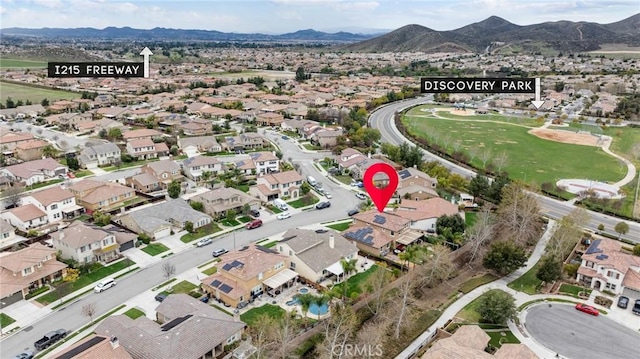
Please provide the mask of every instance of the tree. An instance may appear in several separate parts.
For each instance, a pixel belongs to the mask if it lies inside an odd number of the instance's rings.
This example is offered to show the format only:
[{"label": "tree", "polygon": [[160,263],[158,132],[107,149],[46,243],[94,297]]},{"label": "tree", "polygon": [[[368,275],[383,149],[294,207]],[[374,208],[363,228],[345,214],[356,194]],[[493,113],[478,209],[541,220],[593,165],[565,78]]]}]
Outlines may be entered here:
[{"label": "tree", "polygon": [[467,241],[469,244],[471,252],[471,256],[469,260],[470,263],[476,259],[481,257],[483,251],[489,242],[494,239],[495,217],[487,209],[477,214],[475,224],[466,232]]},{"label": "tree", "polygon": [[95,314],[97,309],[95,303],[88,303],[83,305],[81,309],[81,313],[82,315],[90,318],[90,322],[93,323],[93,317]]},{"label": "tree", "polygon": [[237,216],[237,212],[233,209],[231,209],[226,211],[226,220],[230,222],[234,221],[236,216]]},{"label": "tree", "polygon": [[493,164],[494,164],[498,174],[502,171],[502,170],[508,163],[509,158],[507,153],[504,151],[502,151],[492,159]]},{"label": "tree", "polygon": [[307,76],[306,76],[304,68],[301,66],[299,67],[298,67],[295,73],[295,80],[299,82],[303,82],[305,81]]},{"label": "tree", "polygon": [[528,259],[525,250],[520,246],[512,241],[505,240],[492,243],[489,250],[483,260],[483,264],[486,268],[491,269],[498,273],[500,275],[506,275],[525,265]]},{"label": "tree", "polygon": [[314,301],[315,300],[315,296],[313,294],[309,293],[303,293],[305,294],[301,294],[296,297],[297,301],[301,308],[304,322],[306,323],[307,315],[309,309],[311,305]]},{"label": "tree", "polygon": [[119,139],[122,138],[122,134],[120,129],[118,128],[111,128],[108,130],[107,137],[108,139],[113,140]]},{"label": "tree", "polygon": [[[354,258],[349,260],[342,258],[340,261],[341,266],[343,270],[343,278],[350,276],[348,275],[357,270],[357,259]],[[349,289],[346,280],[344,280],[342,285],[343,289],[343,299],[346,298],[348,289]]]},{"label": "tree", "polygon": [[298,331],[298,323],[295,318],[295,313],[291,312],[287,312],[276,320],[276,325],[272,329],[274,345],[278,350],[277,354],[282,359],[288,358],[288,352],[292,341],[295,337]]},{"label": "tree", "polygon": [[452,215],[444,215],[440,217],[436,221],[436,233],[443,233],[445,228],[449,228],[452,234],[463,233],[465,229],[465,223],[464,219],[460,216],[456,214]]},{"label": "tree", "polygon": [[46,98],[45,98],[41,101],[41,105],[44,107],[49,106],[49,100]]},{"label": "tree", "polygon": [[415,290],[418,271],[414,269],[398,279],[399,285],[395,288],[399,289],[395,292],[396,298],[393,299],[397,311],[394,316],[395,322],[393,325],[393,336],[395,339],[399,339],[402,327],[409,313],[409,306],[414,297],[414,290]]},{"label": "tree", "polygon": [[633,252],[632,250],[633,255],[640,256],[640,244],[638,244],[633,247]]},{"label": "tree", "polygon": [[175,265],[170,262],[167,262],[163,264],[162,269],[164,277],[168,279],[174,275],[176,271],[176,269]]},{"label": "tree", "polygon": [[432,288],[448,279],[453,274],[455,267],[450,256],[450,250],[446,245],[437,244],[431,248],[428,255],[426,256],[424,264],[417,268],[417,272],[419,273],[418,284],[423,288]]},{"label": "tree", "polygon": [[619,234],[618,240],[619,239],[620,239],[622,235],[627,234],[629,231],[629,226],[626,222],[622,221],[618,223],[617,223],[614,228],[615,232]]},{"label": "tree", "polygon": [[[191,201],[190,204],[191,207],[195,210],[202,212],[204,212],[204,206],[202,202],[195,201]],[[186,228],[186,222],[185,224],[185,230]]]},{"label": "tree", "polygon": [[[186,221],[184,225],[184,229],[189,233],[193,233],[194,229],[194,225],[193,222],[189,221]],[[192,202],[192,206],[193,208],[193,204]],[[198,203],[200,202],[195,202]]]},{"label": "tree", "polygon": [[551,255],[546,255],[541,259],[539,268],[535,276],[542,281],[547,283],[551,283],[560,278],[562,273],[562,261],[555,256]]},{"label": "tree", "polygon": [[583,233],[582,229],[589,221],[590,217],[586,210],[581,208],[575,208],[572,212],[565,216],[556,223],[556,228],[546,246],[546,254],[555,256],[561,260],[567,258],[577,243],[582,237]]},{"label": "tree", "polygon": [[182,190],[180,182],[176,181],[177,180],[172,180],[168,187],[168,191],[169,197],[174,199],[179,197],[181,193]]},{"label": "tree", "polygon": [[540,211],[536,198],[524,191],[520,184],[512,183],[503,188],[502,193],[502,200],[497,211],[498,215],[498,232],[506,233],[519,243],[526,244],[532,244],[539,239],[538,236],[541,226]]},{"label": "tree", "polygon": [[353,310],[352,306],[344,303],[335,303],[331,308],[331,316],[322,322],[323,328],[324,340],[321,345],[321,349],[324,354],[322,358],[339,358],[344,356],[343,350],[347,342],[355,333],[357,322],[357,317]]},{"label": "tree", "polygon": [[42,148],[42,156],[52,158],[58,157],[56,156],[61,152],[52,145],[50,144]]},{"label": "tree", "polygon": [[2,192],[2,196],[4,196],[5,207],[9,207],[12,208],[17,207],[20,202],[24,189],[21,187],[14,186],[9,188]]},{"label": "tree", "polygon": [[256,351],[253,355],[256,359],[266,359],[271,357],[269,350],[273,343],[273,336],[272,331],[276,323],[274,319],[268,315],[262,314],[256,318],[256,320],[246,329],[251,339],[251,344],[255,347]]},{"label": "tree", "polygon": [[365,300],[365,302],[372,315],[375,316],[381,312],[385,306],[386,286],[391,279],[391,274],[385,267],[379,267],[364,281],[363,286],[368,294],[369,300]]},{"label": "tree", "polygon": [[486,323],[505,325],[508,320],[514,318],[516,314],[515,298],[508,293],[501,290],[491,290],[484,293],[479,299],[477,311],[481,318],[481,322]]},{"label": "tree", "polygon": [[68,156],[67,158],[66,156],[67,164],[68,168],[73,171],[76,171],[80,169],[80,165],[78,159],[74,156]]},{"label": "tree", "polygon": [[75,268],[68,268],[66,273],[65,280],[69,282],[74,282],[78,279],[80,274],[80,270]]},{"label": "tree", "polygon": [[486,171],[486,164],[492,157],[492,153],[488,148],[484,148],[486,149],[481,150],[478,154],[479,159],[482,161],[482,166]]},{"label": "tree", "polygon": [[489,181],[487,177],[482,175],[477,175],[471,179],[469,183],[469,193],[475,197],[488,197],[490,185]]}]

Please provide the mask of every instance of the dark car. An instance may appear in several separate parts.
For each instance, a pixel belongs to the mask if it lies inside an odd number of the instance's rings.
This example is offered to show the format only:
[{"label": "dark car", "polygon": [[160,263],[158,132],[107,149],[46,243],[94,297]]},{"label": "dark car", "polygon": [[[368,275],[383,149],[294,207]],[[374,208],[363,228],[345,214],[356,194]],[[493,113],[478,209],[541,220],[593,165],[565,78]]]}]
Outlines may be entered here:
[{"label": "dark car", "polygon": [[359,213],[360,213],[358,209],[353,209],[347,212],[348,216],[353,216]]},{"label": "dark car", "polygon": [[321,202],[316,205],[316,209],[320,209],[329,208],[331,205],[331,203],[327,201],[323,202]]},{"label": "dark car", "polygon": [[155,300],[159,302],[162,302],[168,295],[169,294],[162,292],[164,293],[159,293],[159,294],[155,296]]},{"label": "dark car", "polygon": [[328,231],[328,229],[322,228],[321,229],[317,229],[316,228],[315,233],[321,234],[329,232]]},{"label": "dark car", "polygon": [[639,299],[635,301],[634,306],[632,309],[632,312],[637,315],[640,315],[640,299]]},{"label": "dark car", "polygon": [[596,316],[600,315],[599,314],[599,311],[594,307],[585,304],[579,303],[574,307],[578,310],[582,312]]},{"label": "dark car", "polygon": [[617,306],[623,309],[626,309],[628,306],[629,302],[629,298],[624,296],[620,296],[617,303]]},{"label": "dark car", "polygon": [[200,297],[200,301],[204,303],[208,303],[209,301],[209,297],[205,295],[205,297],[204,295],[201,299]]},{"label": "dark car", "polygon": [[260,216],[260,212],[259,211],[255,209],[251,209],[249,212],[250,215],[254,217],[258,217]]}]

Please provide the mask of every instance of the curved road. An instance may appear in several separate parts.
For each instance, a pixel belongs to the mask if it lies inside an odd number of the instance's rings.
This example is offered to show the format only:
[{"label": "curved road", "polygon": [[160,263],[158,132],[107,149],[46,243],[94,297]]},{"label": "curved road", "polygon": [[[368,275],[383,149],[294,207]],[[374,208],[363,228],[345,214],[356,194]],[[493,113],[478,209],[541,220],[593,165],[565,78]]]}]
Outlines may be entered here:
[{"label": "curved road", "polygon": [[620,325],[605,316],[594,316],[577,311],[572,305],[554,303],[551,308],[543,304],[532,307],[527,310],[525,326],[527,330],[535,340],[544,346],[564,357],[590,359],[610,358],[623,359],[635,359],[640,358],[640,335],[629,328]]},{"label": "curved road", "polygon": [[[432,98],[429,96],[392,103],[380,108],[371,114],[369,119],[369,123],[372,128],[377,128],[381,133],[381,140],[395,145],[399,145],[405,142],[413,143],[401,134],[395,125],[394,118],[394,113],[418,105],[428,102]],[[543,213],[547,216],[554,219],[560,219],[568,214],[577,207],[569,203],[540,195],[535,193],[530,193],[538,198],[538,201]],[[605,232],[613,236],[619,236],[613,229],[621,219],[591,211],[587,211],[590,216],[590,221],[585,227],[595,233],[599,224],[605,225]],[[427,151],[423,150],[426,160],[440,162],[451,171],[467,178],[475,176],[475,172],[460,166],[445,159],[443,159]],[[636,243],[640,243],[640,224],[636,222],[626,221],[629,225],[629,232],[621,237]]]}]

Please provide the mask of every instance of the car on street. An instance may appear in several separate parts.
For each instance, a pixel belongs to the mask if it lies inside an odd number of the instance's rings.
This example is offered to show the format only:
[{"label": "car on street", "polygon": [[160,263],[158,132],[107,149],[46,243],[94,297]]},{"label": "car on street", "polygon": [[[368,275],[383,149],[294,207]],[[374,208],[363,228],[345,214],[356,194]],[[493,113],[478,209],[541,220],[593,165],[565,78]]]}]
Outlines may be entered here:
[{"label": "car on street", "polygon": [[360,213],[358,209],[353,209],[347,212],[348,216],[353,216],[359,213]]},{"label": "car on street", "polygon": [[287,136],[282,136],[281,138],[284,140],[288,140],[290,138]]},{"label": "car on street", "polygon": [[246,228],[247,229],[254,229],[259,227],[263,224],[262,220],[258,219],[255,219],[247,223]]},{"label": "car on street", "polygon": [[211,239],[212,238],[207,238],[199,240],[196,244],[197,247],[201,247],[212,244],[213,243]]},{"label": "car on street", "polygon": [[596,316],[600,315],[599,314],[599,312],[595,307],[580,303],[579,303],[574,307],[578,310],[582,312]]},{"label": "car on street", "polygon": [[315,233],[322,234],[327,233],[328,231],[328,229],[324,228],[319,228],[321,229],[317,229],[316,228]]},{"label": "car on street", "polygon": [[324,194],[326,198],[331,199],[332,197],[332,195],[330,193],[326,192]]},{"label": "car on street", "polygon": [[219,249],[214,250],[212,254],[214,258],[215,257],[218,257],[228,252],[227,250],[223,248],[219,248]]},{"label": "car on street", "polygon": [[367,198],[365,194],[361,192],[357,192],[355,195],[358,199],[363,200],[365,200]]},{"label": "car on street", "polygon": [[38,350],[42,350],[47,348],[62,339],[66,337],[67,333],[66,329],[57,329],[59,330],[52,331],[44,335],[45,336],[34,343],[34,347]]},{"label": "car on street", "polygon": [[626,309],[628,306],[629,302],[629,298],[625,296],[620,296],[618,300],[617,305],[619,308]]},{"label": "car on street", "polygon": [[13,357],[13,359],[31,359],[34,357],[34,353],[30,351],[25,351]]},{"label": "car on street", "polygon": [[316,209],[320,209],[329,208],[331,205],[332,204],[328,201],[324,201],[326,202],[321,202],[316,205]]},{"label": "car on street", "polygon": [[277,218],[279,220],[283,220],[291,217],[291,214],[288,212],[283,212],[279,214],[278,213]]},{"label": "car on street", "polygon": [[155,300],[159,302],[161,302],[165,300],[168,295],[167,293],[162,292],[155,296]]},{"label": "car on street", "polygon": [[632,312],[637,315],[640,315],[640,299],[637,299],[634,304],[634,307],[632,308]]},{"label": "car on street", "polygon": [[112,278],[106,278],[99,282],[94,288],[94,292],[99,293],[104,291],[112,287],[116,286],[116,281]]},{"label": "car on street", "polygon": [[251,209],[249,212],[250,215],[254,217],[258,217],[260,216],[260,212],[259,211],[255,209]]}]

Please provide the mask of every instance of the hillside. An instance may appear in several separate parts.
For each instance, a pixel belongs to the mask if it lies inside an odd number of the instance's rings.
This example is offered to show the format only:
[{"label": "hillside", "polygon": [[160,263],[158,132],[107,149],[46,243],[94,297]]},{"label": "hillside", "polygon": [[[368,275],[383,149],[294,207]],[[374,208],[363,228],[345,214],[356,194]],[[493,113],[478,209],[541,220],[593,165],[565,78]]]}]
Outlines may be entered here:
[{"label": "hillside", "polygon": [[610,24],[602,24],[587,22],[558,21],[523,26],[517,25],[499,17],[492,16],[480,22],[475,23],[450,31],[438,31],[419,25],[408,25],[381,36],[354,44],[342,46],[342,50],[351,51],[374,52],[414,51],[434,53],[442,51],[443,47],[456,49],[460,52],[483,52],[493,48],[496,43],[501,46],[518,45],[519,48],[527,48],[520,45],[534,43],[541,48],[547,47],[556,51],[566,52],[590,51],[600,49],[601,44],[624,44],[634,46],[640,46],[640,13],[621,21]]}]

